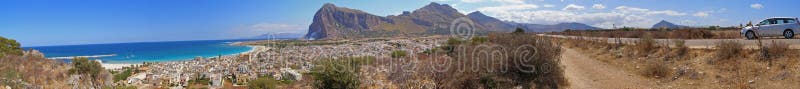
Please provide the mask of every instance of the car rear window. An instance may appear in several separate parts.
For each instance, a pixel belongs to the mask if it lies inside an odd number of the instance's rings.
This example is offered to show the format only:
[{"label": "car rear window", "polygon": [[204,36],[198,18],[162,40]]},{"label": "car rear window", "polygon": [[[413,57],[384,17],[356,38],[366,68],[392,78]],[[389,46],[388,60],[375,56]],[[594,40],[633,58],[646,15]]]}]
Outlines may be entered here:
[{"label": "car rear window", "polygon": [[796,20],[794,19],[789,19],[785,20],[785,23],[796,23]]}]

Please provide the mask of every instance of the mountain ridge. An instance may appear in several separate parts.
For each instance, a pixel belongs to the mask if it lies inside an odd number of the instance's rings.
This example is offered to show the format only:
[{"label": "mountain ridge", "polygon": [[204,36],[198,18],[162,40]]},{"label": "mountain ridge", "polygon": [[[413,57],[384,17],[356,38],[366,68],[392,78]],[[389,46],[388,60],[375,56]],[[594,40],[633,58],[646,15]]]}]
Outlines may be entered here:
[{"label": "mountain ridge", "polygon": [[405,11],[399,15],[379,16],[355,9],[339,7],[331,3],[326,3],[315,13],[313,21],[309,28],[308,32],[302,37],[306,39],[340,39],[370,37],[391,36],[417,36],[441,34],[449,34],[450,30],[449,28],[452,22],[465,17],[470,20],[475,33],[502,32],[509,32],[518,26],[526,29],[530,32],[562,31],[566,29],[577,29],[581,30],[590,29],[600,29],[580,23],[564,23],[552,25],[546,25],[508,22],[486,15],[478,11],[467,14],[461,13],[456,9],[447,4],[441,4],[432,2],[420,8],[412,11]]}]

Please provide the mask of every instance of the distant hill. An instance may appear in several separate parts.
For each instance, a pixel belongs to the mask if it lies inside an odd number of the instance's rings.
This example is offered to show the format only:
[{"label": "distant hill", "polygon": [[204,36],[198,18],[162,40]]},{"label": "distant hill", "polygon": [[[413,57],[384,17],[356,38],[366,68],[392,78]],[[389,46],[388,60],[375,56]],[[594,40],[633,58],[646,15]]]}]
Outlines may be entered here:
[{"label": "distant hill", "polygon": [[466,15],[476,23],[482,25],[486,29],[498,29],[495,31],[499,31],[508,32],[512,31],[516,28],[513,24],[502,21],[493,17],[487,16],[482,13],[478,11]]},{"label": "distant hill", "polygon": [[305,35],[301,33],[266,33],[268,34],[263,34],[252,38],[256,39],[286,39],[301,38]]},{"label": "distant hill", "polygon": [[510,23],[485,15],[480,12],[473,12],[467,15],[462,14],[452,7],[446,4],[433,3],[433,2],[423,7],[410,12],[406,11],[399,15],[392,15],[384,17],[375,15],[354,9],[339,7],[330,3],[325,4],[315,13],[313,21],[309,27],[309,31],[302,37],[308,39],[331,39],[354,38],[368,37],[391,36],[411,36],[422,35],[445,34],[449,34],[449,27],[454,20],[461,18],[466,18],[473,22],[474,33],[497,32],[511,32],[515,27],[521,26],[528,29],[532,32],[561,31],[568,29],[576,29],[580,30],[591,29],[600,29],[580,23],[566,23],[551,25],[525,24]]},{"label": "distant hill", "polygon": [[654,24],[652,28],[655,29],[664,28],[671,29],[686,28],[689,26],[683,26],[674,24],[670,22],[663,20],[659,22],[655,24]]},{"label": "distant hill", "polygon": [[573,30],[598,30],[603,28],[594,27],[581,23],[571,22],[569,23],[562,23],[551,25],[531,24],[519,23],[518,25],[523,28],[525,28],[527,32],[559,32],[564,31],[568,29]]}]

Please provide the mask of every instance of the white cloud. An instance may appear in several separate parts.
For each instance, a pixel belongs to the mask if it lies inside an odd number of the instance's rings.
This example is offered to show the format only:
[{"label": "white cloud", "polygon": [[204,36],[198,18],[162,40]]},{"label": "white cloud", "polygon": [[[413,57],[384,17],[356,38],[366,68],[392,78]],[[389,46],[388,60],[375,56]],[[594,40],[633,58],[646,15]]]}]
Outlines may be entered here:
[{"label": "white cloud", "polygon": [[483,2],[483,0],[461,0],[461,2],[468,3],[472,3]]},{"label": "white cloud", "polygon": [[491,0],[495,2],[510,3],[515,3],[519,4],[526,3],[522,0]]},{"label": "white cloud", "polygon": [[604,9],[607,7],[602,4],[594,4],[592,7],[592,8],[597,9]]},{"label": "white cloud", "polygon": [[697,22],[692,20],[685,20],[681,21],[681,23],[675,23],[678,24],[697,24]]},{"label": "white cloud", "polygon": [[640,8],[624,6],[619,6],[615,8],[618,11],[622,13],[630,13],[637,14],[654,15],[661,15],[676,16],[680,16],[687,15],[687,13],[680,12],[671,10],[659,10],[661,11],[656,10],[652,10]]},{"label": "white cloud", "polygon": [[531,4],[517,4],[513,5],[506,5],[490,7],[482,7],[477,9],[478,11],[487,12],[506,12],[515,10],[519,10],[534,9],[539,8],[539,6]]},{"label": "white cloud", "polygon": [[671,10],[665,10],[661,11],[651,11],[646,13],[649,15],[658,15],[660,14],[672,16],[680,16],[687,15],[687,13],[684,13]]},{"label": "white cloud", "polygon": [[[488,1],[494,2],[505,3],[521,4],[525,3],[525,1],[523,0],[459,0],[460,2],[465,3],[478,3]],[[431,0],[434,1],[450,1],[448,0]]]},{"label": "white cloud", "polygon": [[693,14],[693,16],[700,17],[706,17],[710,15],[710,13],[708,12],[703,11],[701,12],[697,12]]},{"label": "white cloud", "polygon": [[631,27],[648,28],[664,18],[661,16],[680,16],[689,15],[691,14],[672,10],[653,10],[641,8],[625,6],[620,6],[606,12],[591,12],[573,11],[576,10],[580,10],[581,6],[575,5],[567,5],[568,8],[560,10],[542,10],[520,9],[511,9],[512,6],[507,6],[489,7],[485,7],[477,10],[502,20],[525,23],[544,24],[554,24],[566,22],[577,22],[599,27],[604,28],[622,27],[624,26]]},{"label": "white cloud", "polygon": [[548,8],[555,7],[555,5],[549,4],[544,4],[543,7]]},{"label": "white cloud", "polygon": [[561,10],[582,10],[586,7],[583,6],[572,4],[570,4],[566,6]]},{"label": "white cloud", "polygon": [[641,12],[646,12],[650,10],[648,9],[639,8],[633,7],[623,6],[619,6],[615,8],[615,9],[620,11],[624,13],[628,13]]},{"label": "white cloud", "polygon": [[757,3],[753,4],[751,4],[750,7],[756,9],[761,9],[765,7],[761,4]]}]

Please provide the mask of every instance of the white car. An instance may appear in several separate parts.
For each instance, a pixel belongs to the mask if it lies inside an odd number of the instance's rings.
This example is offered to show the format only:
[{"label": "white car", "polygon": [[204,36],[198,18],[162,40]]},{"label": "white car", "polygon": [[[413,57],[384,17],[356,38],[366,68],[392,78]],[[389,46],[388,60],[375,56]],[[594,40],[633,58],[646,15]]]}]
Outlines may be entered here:
[{"label": "white car", "polygon": [[782,36],[787,39],[789,39],[793,38],[796,33],[794,33],[800,29],[800,23],[797,18],[781,17],[772,17],[774,18],[769,18],[762,21],[754,26],[748,26],[743,28],[740,33],[747,39],[754,39],[760,37],[781,36]]}]

